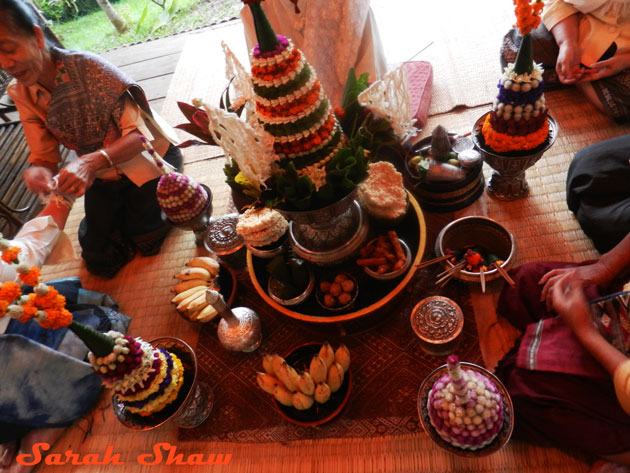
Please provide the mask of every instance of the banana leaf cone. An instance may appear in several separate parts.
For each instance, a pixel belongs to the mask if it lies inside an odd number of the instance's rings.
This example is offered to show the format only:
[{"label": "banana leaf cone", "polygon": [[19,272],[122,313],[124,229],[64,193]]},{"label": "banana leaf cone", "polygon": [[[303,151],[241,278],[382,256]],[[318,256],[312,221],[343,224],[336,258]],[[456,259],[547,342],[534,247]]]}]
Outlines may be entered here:
[{"label": "banana leaf cone", "polygon": [[114,339],[90,327],[73,320],[68,327],[73,332],[80,338],[96,357],[104,357],[112,353],[115,345]]},{"label": "banana leaf cone", "polygon": [[261,52],[272,52],[279,44],[276,34],[259,2],[252,2],[248,4],[253,17],[256,34],[259,46]]},{"label": "banana leaf cone", "polygon": [[526,34],[523,38],[518,50],[514,68],[514,72],[519,75],[522,74],[532,74],[534,64],[533,59],[533,49],[532,42],[530,34]]}]

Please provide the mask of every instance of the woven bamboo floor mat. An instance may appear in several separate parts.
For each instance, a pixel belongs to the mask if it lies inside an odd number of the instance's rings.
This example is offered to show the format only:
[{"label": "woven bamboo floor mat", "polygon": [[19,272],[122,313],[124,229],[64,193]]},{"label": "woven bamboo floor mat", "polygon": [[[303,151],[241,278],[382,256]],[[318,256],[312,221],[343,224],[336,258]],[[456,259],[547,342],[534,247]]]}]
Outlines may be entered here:
[{"label": "woven bamboo floor mat", "polygon": [[[231,454],[230,464],[223,466],[191,467],[192,471],[257,472],[441,472],[584,472],[589,469],[583,459],[570,456],[555,449],[528,445],[512,440],[505,449],[488,457],[473,459],[456,457],[435,447],[425,434],[363,439],[323,439],[284,443],[247,444],[214,442],[180,441],[177,427],[168,424],[148,433],[125,430],[114,418],[107,396],[103,395],[100,404],[91,414],[68,429],[53,451],[61,453],[67,450],[101,453],[111,444],[126,464],[122,466],[40,466],[38,472],[172,472],[173,465],[139,466],[135,460],[139,453],[150,453],[158,442],[177,446],[178,453]],[[628,127],[615,125],[584,102],[576,90],[549,92],[547,98],[551,113],[558,122],[560,133],[555,145],[526,173],[531,192],[526,198],[513,202],[500,202],[483,195],[476,203],[452,216],[486,215],[502,223],[515,235],[518,247],[516,264],[542,259],[577,260],[592,258],[597,254],[565,206],[564,187],[567,167],[575,151],[591,143],[629,132]],[[164,335],[176,335],[196,347],[200,329],[177,316],[170,304],[172,276],[191,256],[205,252],[194,245],[193,233],[175,228],[166,239],[162,253],[148,258],[137,257],[111,281],[89,275],[81,260],[43,267],[46,279],[78,275],[86,288],[109,293],[120,305],[121,311],[133,318],[129,333],[149,339]],[[483,7],[495,21],[492,26],[475,25],[479,39],[477,56],[469,52],[465,30],[452,28],[453,43],[435,44],[415,59],[434,61],[435,85],[430,118],[420,137],[427,136],[436,125],[443,124],[450,132],[467,133],[492,100],[499,75],[497,44],[511,22],[503,10],[493,11],[490,5],[499,5],[498,0],[491,0]],[[220,39],[224,39],[243,61],[246,56],[240,23],[232,23],[207,33],[192,36],[183,53],[161,114],[173,125],[185,121],[176,104],[177,100],[189,102],[196,96],[215,104],[225,84]],[[470,290],[482,355],[487,366],[492,366],[510,346],[516,334],[498,320],[493,309],[501,282],[489,286],[487,294],[481,294],[478,288],[455,283],[451,290]],[[185,172],[211,187],[214,194],[214,216],[235,211],[223,182],[221,149],[214,147],[199,147],[186,149]],[[80,255],[76,235],[83,212],[83,201],[78,199],[65,229]],[[418,30],[418,40],[409,47],[413,52],[398,61],[406,60],[426,41]],[[442,48],[452,52],[452,57],[444,56],[433,59],[427,55],[442,53]],[[461,103],[472,108],[444,114]],[[456,2],[461,5],[479,8],[479,2]],[[453,88],[454,92],[440,92],[439,84]],[[489,178],[491,170],[484,165],[485,178]],[[451,66],[442,68],[440,60]],[[428,16],[423,24],[432,24]],[[408,38],[416,33],[407,30]],[[452,25],[464,20],[454,19]],[[489,30],[492,38],[484,36]]]}]

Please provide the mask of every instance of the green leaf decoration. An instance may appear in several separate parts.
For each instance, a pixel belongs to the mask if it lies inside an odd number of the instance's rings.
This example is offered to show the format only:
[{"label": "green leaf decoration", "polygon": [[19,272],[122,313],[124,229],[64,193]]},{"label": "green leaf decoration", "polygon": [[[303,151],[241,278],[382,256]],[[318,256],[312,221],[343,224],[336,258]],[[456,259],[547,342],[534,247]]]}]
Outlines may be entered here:
[{"label": "green leaf decoration", "polygon": [[85,344],[96,357],[103,357],[109,355],[113,350],[115,344],[114,339],[94,329],[93,328],[72,320],[68,328],[76,334]]},{"label": "green leaf decoration", "polygon": [[514,68],[514,72],[517,74],[531,74],[533,71],[533,50],[531,36],[528,34],[523,37],[519,50],[518,50]]},{"label": "green leaf decoration", "polygon": [[279,44],[277,37],[265,13],[260,4],[261,3],[253,2],[249,4],[249,6],[253,17],[256,34],[261,52],[269,52],[274,50]]}]

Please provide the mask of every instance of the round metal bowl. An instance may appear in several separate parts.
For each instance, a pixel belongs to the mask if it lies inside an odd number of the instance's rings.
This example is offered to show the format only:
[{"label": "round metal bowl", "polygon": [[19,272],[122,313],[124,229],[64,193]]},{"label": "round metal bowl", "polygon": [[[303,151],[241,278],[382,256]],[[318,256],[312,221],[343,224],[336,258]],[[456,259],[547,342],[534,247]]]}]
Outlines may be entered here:
[{"label": "round metal bowl", "polygon": [[274,279],[273,277],[269,277],[267,288],[268,295],[274,301],[284,306],[291,306],[299,304],[306,300],[311,294],[315,286],[315,279],[313,270],[309,267],[308,269],[309,273],[309,282],[307,286],[302,293],[290,299],[284,299],[278,296],[273,292],[272,287]]},{"label": "round metal bowl", "polygon": [[[412,255],[409,247],[403,240],[399,239],[398,240],[405,254],[405,262],[403,266],[397,270],[385,273],[379,273],[373,270],[368,267],[364,267],[364,272],[374,279],[381,280],[390,280],[399,277],[405,273],[408,269],[411,264]],[[368,245],[373,243],[376,239],[370,241]]]},{"label": "round metal bowl", "polygon": [[280,238],[280,240],[274,244],[268,245],[265,247],[257,247],[246,243],[245,245],[247,249],[255,256],[260,258],[269,259],[273,258],[278,255],[284,253],[288,250],[289,244],[288,232]]},{"label": "round metal bowl", "polygon": [[[467,207],[477,200],[483,192],[485,185],[484,177],[482,172],[483,164],[482,160],[466,171],[466,175],[462,179],[446,182],[420,182],[417,171],[409,164],[409,160],[415,155],[420,154],[423,149],[430,146],[432,138],[430,136],[421,140],[412,147],[405,158],[405,177],[422,207],[426,211],[439,213],[456,211]],[[474,148],[472,140],[468,137],[463,137],[453,133],[449,133],[453,151],[460,152]]]},{"label": "round metal bowl", "polygon": [[347,311],[352,308],[357,298],[359,292],[359,288],[357,280],[352,274],[346,273],[342,273],[350,280],[354,282],[354,289],[352,292],[352,296],[351,300],[347,303],[339,306],[329,307],[324,304],[324,293],[321,291],[319,283],[316,291],[316,299],[318,303],[324,310],[332,312],[340,312]]},{"label": "round metal bowl", "polygon": [[513,431],[514,425],[514,413],[513,404],[509,393],[503,384],[493,373],[478,365],[465,362],[460,362],[462,369],[472,370],[487,377],[495,384],[503,402],[503,424],[495,439],[487,445],[476,450],[460,448],[453,445],[442,439],[431,422],[429,415],[427,403],[431,389],[435,383],[447,372],[447,364],[443,365],[437,368],[425,378],[419,389],[417,405],[419,415],[422,426],[434,443],[440,447],[448,451],[457,455],[469,457],[479,457],[489,455],[496,452],[505,446],[509,440]]},{"label": "round metal bowl", "polygon": [[177,355],[182,363],[184,370],[184,383],[177,396],[176,400],[161,410],[148,416],[144,416],[128,412],[123,402],[114,394],[112,398],[112,406],[115,417],[126,427],[133,430],[140,430],[144,431],[156,428],[170,421],[183,428],[193,428],[198,426],[206,420],[212,410],[214,402],[214,394],[210,387],[198,378],[198,361],[194,350],[184,341],[175,337],[160,337],[149,342],[156,348],[163,348]]},{"label": "round metal bowl", "polygon": [[[319,266],[330,266],[342,263],[350,258],[364,243],[367,238],[369,227],[368,219],[358,201],[354,200],[349,203],[349,210],[345,213],[346,219],[337,218],[338,226],[332,225],[321,230],[304,224],[298,226],[295,221],[290,221],[289,233],[291,246],[296,254],[303,259]],[[309,241],[308,246],[303,240]],[[340,239],[339,235],[345,237]]]},{"label": "round metal bowl", "polygon": [[[445,254],[446,249],[464,248],[468,246],[478,246],[490,250],[504,262],[500,266],[507,270],[513,264],[516,253],[516,242],[513,236],[507,229],[497,222],[489,218],[480,216],[470,216],[458,219],[445,226],[438,235],[435,244],[435,252],[438,257]],[[467,282],[480,283],[480,274],[476,272],[461,270],[454,275],[454,277]],[[490,281],[500,278],[502,274],[495,268],[485,271],[485,280]],[[447,269],[453,267],[453,263],[445,261],[441,264]]]}]

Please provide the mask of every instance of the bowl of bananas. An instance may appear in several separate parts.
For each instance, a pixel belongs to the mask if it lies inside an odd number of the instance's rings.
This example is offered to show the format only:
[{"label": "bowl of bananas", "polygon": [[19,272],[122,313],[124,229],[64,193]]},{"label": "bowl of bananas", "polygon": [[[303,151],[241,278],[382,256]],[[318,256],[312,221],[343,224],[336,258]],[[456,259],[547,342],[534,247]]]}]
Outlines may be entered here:
[{"label": "bowl of bananas", "polygon": [[177,294],[171,299],[171,303],[175,305],[177,313],[186,320],[195,323],[207,323],[215,319],[217,312],[206,300],[205,294],[207,289],[214,289],[221,293],[229,308],[232,303],[236,293],[237,280],[234,271],[213,258],[206,256],[196,256],[187,262],[185,266],[174,276],[178,281],[171,290]]},{"label": "bowl of bananas", "polygon": [[257,373],[257,381],[261,389],[273,396],[278,411],[283,418],[292,423],[303,426],[317,426],[330,421],[340,413],[348,402],[352,385],[352,377],[350,369],[350,353],[345,345],[340,345],[335,351],[329,342],[305,344],[292,350],[284,357],[277,354],[263,356],[263,372]]}]

